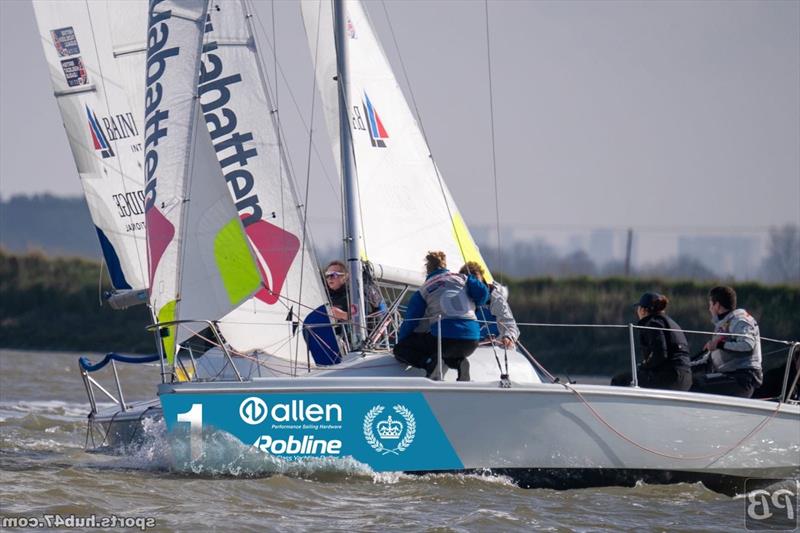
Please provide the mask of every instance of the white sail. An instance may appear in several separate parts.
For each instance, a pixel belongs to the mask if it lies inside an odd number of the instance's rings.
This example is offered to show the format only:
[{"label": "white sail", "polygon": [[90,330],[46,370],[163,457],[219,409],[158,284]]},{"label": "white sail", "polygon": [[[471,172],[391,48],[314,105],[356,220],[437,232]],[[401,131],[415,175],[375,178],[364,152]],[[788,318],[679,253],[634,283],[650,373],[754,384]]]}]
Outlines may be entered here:
[{"label": "white sail", "polygon": [[[33,4],[41,41],[48,64],[55,95],[87,202],[114,288],[140,290],[147,288],[147,257],[145,237],[143,180],[143,81],[144,57],[142,53],[127,56],[124,60],[128,67],[123,68],[117,51],[125,46],[142,48],[146,34],[147,18],[146,2],[127,2],[115,3],[68,0],[35,0]],[[138,74],[135,85],[126,77],[125,68],[135,69]]]},{"label": "white sail", "polygon": [[310,243],[304,233],[298,198],[294,190],[291,177],[280,152],[279,137],[260,68],[258,50],[248,20],[248,6],[241,0],[214,1],[209,13],[198,91],[212,141],[232,197],[241,217],[252,248],[257,257],[266,286],[252,298],[220,321],[221,330],[228,342],[239,351],[260,349],[286,359],[306,356],[305,343],[297,331],[297,321],[303,319],[309,311],[327,301]]},{"label": "white sail", "polygon": [[[145,172],[146,215],[150,268],[150,304],[159,322],[217,318],[229,312],[255,293],[261,287],[261,279],[236,210],[231,201],[196,95],[201,50],[206,22],[206,0],[150,0],[145,90]],[[175,355],[176,345],[190,336],[193,330],[171,327],[171,334],[163,340],[165,353],[170,363]]]},{"label": "white sail", "polygon": [[[457,268],[466,261],[476,261],[485,264],[428,150],[427,144],[399,86],[383,50],[360,3],[356,0],[346,0],[348,63],[347,80],[350,98],[348,109],[357,174],[364,241],[365,259],[381,266],[385,277],[402,281],[424,280],[424,257],[428,250],[444,250],[450,267]],[[336,62],[330,1],[304,0],[301,6],[312,58],[316,58],[316,74],[335,157],[339,161],[339,134]]]}]

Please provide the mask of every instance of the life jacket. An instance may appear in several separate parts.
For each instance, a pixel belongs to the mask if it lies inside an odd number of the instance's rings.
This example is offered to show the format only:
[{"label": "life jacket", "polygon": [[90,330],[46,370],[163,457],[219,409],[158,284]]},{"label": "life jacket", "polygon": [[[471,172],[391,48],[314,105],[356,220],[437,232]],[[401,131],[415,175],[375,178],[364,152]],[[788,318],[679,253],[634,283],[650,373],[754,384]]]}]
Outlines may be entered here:
[{"label": "life jacket", "polygon": [[749,339],[739,336],[728,336],[726,342],[738,343],[748,345],[746,350],[728,350],[721,348],[714,350],[710,355],[714,372],[730,372],[743,369],[755,369],[760,370],[762,358],[760,343],[760,334],[758,325],[754,318],[743,309],[736,309],[715,322],[715,337],[724,336],[729,333],[745,333],[750,330],[755,339]]},{"label": "life jacket", "polygon": [[444,319],[476,320],[475,304],[467,293],[466,283],[467,277],[462,274],[447,271],[430,278],[424,283],[419,292],[426,304],[426,315],[434,322],[439,315]]}]

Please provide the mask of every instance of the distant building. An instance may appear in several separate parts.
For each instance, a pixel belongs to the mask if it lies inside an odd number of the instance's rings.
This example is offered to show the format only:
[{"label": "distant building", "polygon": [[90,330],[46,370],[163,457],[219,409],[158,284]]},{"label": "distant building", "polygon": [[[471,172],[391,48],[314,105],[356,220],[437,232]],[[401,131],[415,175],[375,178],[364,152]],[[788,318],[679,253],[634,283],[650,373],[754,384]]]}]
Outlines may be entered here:
[{"label": "distant building", "polygon": [[615,232],[610,229],[599,229],[591,232],[589,239],[588,253],[593,262],[598,265],[602,265],[614,259],[615,259]]},{"label": "distant building", "polygon": [[728,236],[711,235],[707,236],[681,236],[678,240],[678,255],[692,257],[718,275],[735,277],[739,279],[749,279],[757,275],[761,260],[761,243],[759,237],[749,236]]},{"label": "distant building", "polygon": [[586,251],[587,246],[586,245],[587,240],[585,235],[581,234],[571,234],[568,238],[566,246],[564,250],[566,254],[569,254],[580,251]]}]

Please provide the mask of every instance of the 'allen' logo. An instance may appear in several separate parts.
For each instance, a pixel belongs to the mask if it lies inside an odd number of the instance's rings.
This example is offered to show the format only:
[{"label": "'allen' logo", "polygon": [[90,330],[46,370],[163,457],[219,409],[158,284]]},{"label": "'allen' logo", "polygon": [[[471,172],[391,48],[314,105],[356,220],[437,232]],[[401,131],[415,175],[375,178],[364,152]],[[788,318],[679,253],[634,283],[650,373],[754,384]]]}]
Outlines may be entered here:
[{"label": "'allen' logo", "polygon": [[257,425],[264,421],[268,415],[268,408],[265,402],[261,398],[253,396],[254,397],[249,397],[242,401],[239,408],[239,413],[242,420],[249,425]]},{"label": "'allen' logo", "polygon": [[95,114],[87,105],[86,110],[88,118],[89,128],[95,150],[100,151],[103,158],[114,157],[115,154],[108,141],[105,134],[100,126]]}]

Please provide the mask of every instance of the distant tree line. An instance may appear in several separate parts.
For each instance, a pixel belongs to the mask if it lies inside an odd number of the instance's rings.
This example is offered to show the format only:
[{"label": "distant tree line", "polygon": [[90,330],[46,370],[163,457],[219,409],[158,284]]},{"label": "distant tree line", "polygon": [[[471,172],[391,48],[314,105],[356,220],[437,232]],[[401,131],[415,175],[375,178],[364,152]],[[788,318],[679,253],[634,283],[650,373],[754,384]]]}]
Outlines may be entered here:
[{"label": "distant tree line", "polygon": [[[100,263],[81,259],[49,258],[39,253],[16,255],[0,250],[0,347],[21,349],[153,353],[153,336],[144,330],[150,322],[148,310],[143,306],[115,312],[101,302],[99,290],[108,288],[106,280],[100,282]],[[706,296],[713,282],[675,281],[658,278],[640,279],[572,277],[566,278],[503,279],[510,287],[510,302],[519,323],[571,324],[624,324],[635,322],[632,306],[642,292],[653,290],[666,294],[671,301],[668,311],[684,329],[707,331],[711,329]],[[552,372],[575,374],[609,374],[629,366],[628,329],[540,327],[522,326],[522,343]],[[741,305],[750,311],[760,323],[762,336],[788,340],[800,340],[800,286],[766,286],[753,283],[735,284]],[[768,364],[778,364],[786,352],[784,347],[765,342],[763,346]],[[707,337],[703,335],[689,335],[692,351],[700,350]]]},{"label": "distant tree line", "polygon": [[149,312],[144,305],[121,311],[114,311],[100,301],[100,290],[110,289],[106,280],[100,281],[100,263],[76,258],[49,258],[40,253],[13,255],[0,249],[0,347],[23,349],[83,351],[116,351],[140,353],[152,353],[155,347],[152,334],[147,333],[144,328],[150,323]]},{"label": "distant tree line", "polygon": [[[632,306],[643,292],[654,291],[665,294],[670,300],[667,312],[683,329],[706,332],[714,329],[708,311],[707,292],[720,281],[703,282],[657,278],[632,280],[623,278],[594,279],[586,277],[565,279],[541,278],[509,281],[510,303],[518,322],[553,324],[609,324],[624,325],[636,322]],[[628,368],[630,363],[630,346],[627,328],[574,328],[539,326],[533,327],[522,326],[522,342],[547,368],[557,372],[610,374]],[[782,340],[800,341],[800,286],[770,286],[754,283],[733,284],[737,292],[740,307],[747,309],[759,323],[762,336]],[[762,345],[767,366],[779,364],[786,355],[786,348],[782,345],[764,341]],[[693,354],[698,353],[708,338],[706,334],[686,334]]]}]

